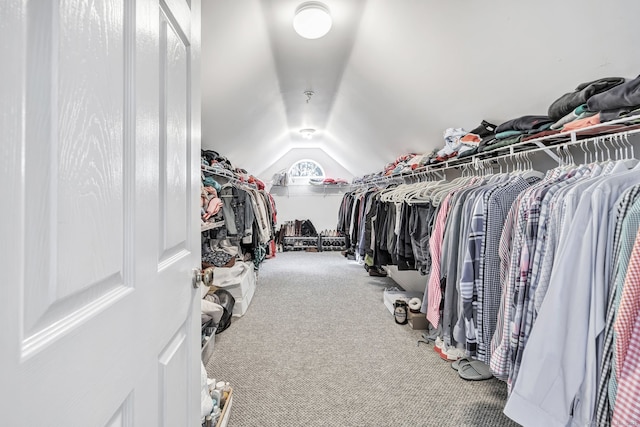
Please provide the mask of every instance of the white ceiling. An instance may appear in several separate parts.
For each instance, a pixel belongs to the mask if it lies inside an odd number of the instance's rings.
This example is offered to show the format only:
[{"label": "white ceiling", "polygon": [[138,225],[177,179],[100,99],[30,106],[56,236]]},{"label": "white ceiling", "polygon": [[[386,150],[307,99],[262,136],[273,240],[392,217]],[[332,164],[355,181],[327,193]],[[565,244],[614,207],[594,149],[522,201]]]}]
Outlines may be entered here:
[{"label": "white ceiling", "polygon": [[[640,72],[640,57],[637,53],[640,31],[636,21],[640,13],[640,3],[635,0],[613,0],[606,2],[591,0],[541,0],[536,2],[451,0],[324,0],[334,19],[332,30],[325,37],[315,40],[302,39],[294,32],[291,23],[295,9],[304,0],[203,0],[202,31],[202,147],[214,149],[229,158],[234,164],[262,177],[296,156],[313,158],[320,151],[334,160],[341,170],[356,176],[383,169],[384,164],[407,152],[425,153],[443,145],[442,132],[449,127],[475,128],[483,118],[496,124],[526,114],[545,114],[550,103],[582,82],[606,76],[636,77]],[[297,131],[310,127],[318,130],[311,141],[303,139]],[[307,104],[306,89],[315,93]]]}]

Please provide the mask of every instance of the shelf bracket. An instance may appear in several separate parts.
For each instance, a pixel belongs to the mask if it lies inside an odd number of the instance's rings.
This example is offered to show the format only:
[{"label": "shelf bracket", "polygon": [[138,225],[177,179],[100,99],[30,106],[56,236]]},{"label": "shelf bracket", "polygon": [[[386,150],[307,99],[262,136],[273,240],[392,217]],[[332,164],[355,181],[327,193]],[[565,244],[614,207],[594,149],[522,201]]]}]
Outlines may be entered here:
[{"label": "shelf bracket", "polygon": [[[545,146],[542,142],[536,140],[535,145],[542,149],[542,151],[552,158],[555,161],[559,164],[561,164],[562,160],[549,148]],[[572,133],[572,141],[574,136],[575,138],[575,133]]]}]

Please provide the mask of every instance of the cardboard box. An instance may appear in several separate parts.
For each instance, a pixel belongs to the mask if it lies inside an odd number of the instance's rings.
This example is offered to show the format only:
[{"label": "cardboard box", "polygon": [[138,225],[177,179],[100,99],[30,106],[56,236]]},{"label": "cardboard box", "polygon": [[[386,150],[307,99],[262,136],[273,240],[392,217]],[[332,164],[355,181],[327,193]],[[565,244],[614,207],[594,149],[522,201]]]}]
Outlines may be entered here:
[{"label": "cardboard box", "polygon": [[223,409],[216,425],[216,427],[226,427],[228,424],[230,416],[231,409],[233,398],[233,389],[231,389],[225,405]]},{"label": "cardboard box", "polygon": [[412,329],[417,330],[424,330],[428,329],[428,322],[426,318],[426,313],[414,313],[410,311],[408,313],[408,324]]}]

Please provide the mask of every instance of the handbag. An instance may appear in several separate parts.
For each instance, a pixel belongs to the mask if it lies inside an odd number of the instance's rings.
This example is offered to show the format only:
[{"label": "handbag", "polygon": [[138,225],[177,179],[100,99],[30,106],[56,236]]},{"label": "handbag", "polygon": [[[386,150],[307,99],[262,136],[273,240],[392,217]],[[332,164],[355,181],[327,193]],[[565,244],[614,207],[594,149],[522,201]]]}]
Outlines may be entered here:
[{"label": "handbag", "polygon": [[225,330],[230,326],[233,309],[235,303],[235,299],[230,292],[223,289],[218,289],[213,293],[218,296],[220,302],[219,303],[223,308],[223,313],[220,320],[217,325],[216,334],[217,334]]}]

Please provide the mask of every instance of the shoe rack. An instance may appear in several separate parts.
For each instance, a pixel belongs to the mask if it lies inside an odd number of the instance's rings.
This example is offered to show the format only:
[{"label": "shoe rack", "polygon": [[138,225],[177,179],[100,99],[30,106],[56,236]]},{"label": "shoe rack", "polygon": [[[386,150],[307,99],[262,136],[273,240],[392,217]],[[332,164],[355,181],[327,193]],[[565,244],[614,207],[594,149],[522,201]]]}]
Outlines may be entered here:
[{"label": "shoe rack", "polygon": [[346,249],[345,236],[319,236],[319,245],[322,251],[341,251]]},{"label": "shoe rack", "polygon": [[298,250],[314,249],[320,252],[319,237],[315,236],[285,236],[282,243],[283,251]]},{"label": "shoe rack", "polygon": [[320,251],[341,251],[346,249],[345,238],[342,236],[324,236],[319,236],[306,237],[286,236],[283,238],[282,249],[284,251],[296,250],[313,249]]}]

